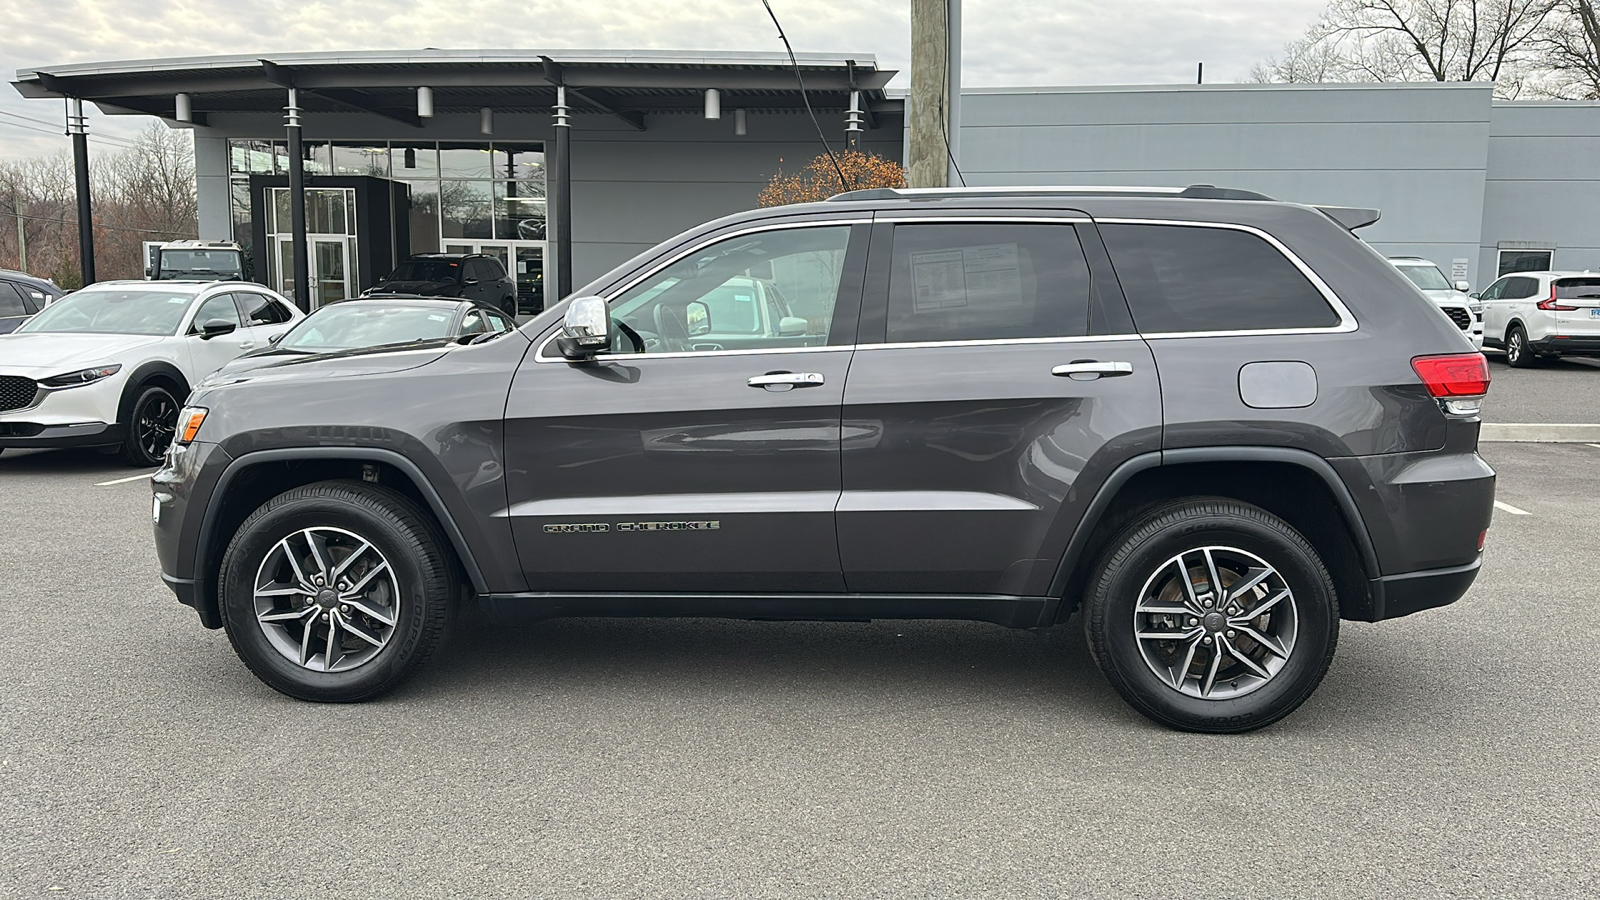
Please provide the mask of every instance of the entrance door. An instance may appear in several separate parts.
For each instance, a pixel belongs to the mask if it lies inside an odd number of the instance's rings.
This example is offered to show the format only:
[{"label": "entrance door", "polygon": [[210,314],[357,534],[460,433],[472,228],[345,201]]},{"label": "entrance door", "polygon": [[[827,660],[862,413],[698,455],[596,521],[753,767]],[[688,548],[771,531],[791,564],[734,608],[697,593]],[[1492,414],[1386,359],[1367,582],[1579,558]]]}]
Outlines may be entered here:
[{"label": "entrance door", "polygon": [[349,265],[349,244],[345,238],[310,238],[313,249],[311,279],[312,295],[315,307],[345,299],[350,296]]},{"label": "entrance door", "polygon": [[[840,403],[850,362],[861,287],[852,267],[864,248],[867,226],[838,225],[744,233],[709,245],[650,275],[609,303],[614,322],[626,324],[635,337],[619,328],[612,351],[582,365],[563,361],[549,340],[527,356],[512,383],[505,420],[508,514],[532,591],[757,592],[842,592],[834,514],[840,487]],[[732,279],[765,278],[811,315],[804,333],[771,336],[764,345],[739,351],[695,350],[693,335],[709,324],[702,298]]]}]

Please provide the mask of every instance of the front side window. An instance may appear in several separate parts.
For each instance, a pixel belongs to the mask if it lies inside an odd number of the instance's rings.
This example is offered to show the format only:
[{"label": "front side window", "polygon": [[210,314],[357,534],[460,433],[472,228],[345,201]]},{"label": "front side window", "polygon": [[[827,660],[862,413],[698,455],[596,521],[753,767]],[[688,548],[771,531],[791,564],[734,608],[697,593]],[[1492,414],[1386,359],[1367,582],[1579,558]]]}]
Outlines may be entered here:
[{"label": "front side window", "polygon": [[[91,287],[76,292],[52,303],[20,328],[18,332],[126,334],[171,336],[176,333],[194,298],[194,293],[148,288],[99,288]],[[233,304],[228,295],[220,295],[231,311]],[[237,311],[230,313],[237,320]]]},{"label": "front side window", "polygon": [[1099,227],[1139,331],[1148,334],[1317,328],[1338,326],[1340,317],[1314,285],[1276,248],[1256,234],[1229,228],[1146,224],[1103,224]]},{"label": "front side window", "polygon": [[[644,342],[646,353],[821,346],[829,343],[850,234],[850,226],[824,226],[767,231],[732,237],[701,248],[636,285],[612,302],[612,318],[634,330]],[[789,315],[776,320],[762,314],[761,305],[769,295],[786,298]],[[624,331],[613,342],[613,352],[637,352]]]},{"label": "front side window", "polygon": [[886,339],[891,342],[982,340],[1081,336],[1087,333],[1090,290],[1089,269],[1074,228],[1066,224],[936,224],[896,226],[889,293]]}]

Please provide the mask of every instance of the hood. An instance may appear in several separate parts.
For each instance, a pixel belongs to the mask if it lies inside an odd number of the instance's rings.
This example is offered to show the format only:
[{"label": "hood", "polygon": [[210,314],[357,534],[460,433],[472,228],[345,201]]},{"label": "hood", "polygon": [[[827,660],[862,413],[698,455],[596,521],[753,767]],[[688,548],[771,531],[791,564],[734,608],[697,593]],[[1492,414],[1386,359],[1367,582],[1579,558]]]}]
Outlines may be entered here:
[{"label": "hood", "polygon": [[365,348],[324,353],[305,353],[275,348],[260,351],[235,359],[204,379],[196,389],[253,380],[301,378],[326,378],[389,373],[419,367],[437,360],[457,345],[453,339],[438,339],[397,346]]},{"label": "hood", "polygon": [[1468,306],[1476,301],[1471,298],[1465,293],[1451,289],[1447,290],[1422,290],[1429,299],[1442,306]]},{"label": "hood", "polygon": [[454,296],[459,286],[453,282],[443,281],[390,281],[380,283],[369,290],[370,294],[412,294],[422,296]]},{"label": "hood", "polygon": [[29,370],[18,374],[42,377],[63,374],[97,364],[111,362],[126,362],[125,355],[165,340],[167,336],[145,335],[47,333],[0,334],[0,371]]}]

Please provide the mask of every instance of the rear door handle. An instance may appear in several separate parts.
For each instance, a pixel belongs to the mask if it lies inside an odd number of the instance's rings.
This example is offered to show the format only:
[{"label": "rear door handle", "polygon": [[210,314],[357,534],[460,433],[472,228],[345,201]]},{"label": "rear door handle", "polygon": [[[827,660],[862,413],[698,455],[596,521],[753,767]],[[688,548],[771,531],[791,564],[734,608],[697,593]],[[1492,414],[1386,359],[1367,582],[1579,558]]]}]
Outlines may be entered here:
[{"label": "rear door handle", "polygon": [[1067,364],[1055,366],[1052,370],[1052,375],[1070,377],[1076,380],[1092,380],[1102,377],[1113,377],[1129,375],[1133,372],[1132,363],[1123,361],[1110,361],[1104,362],[1089,360],[1080,360]]},{"label": "rear door handle", "polygon": [[748,378],[748,386],[771,389],[776,388],[783,389],[799,387],[817,386],[825,383],[825,377],[820,373],[803,373],[774,372]]}]

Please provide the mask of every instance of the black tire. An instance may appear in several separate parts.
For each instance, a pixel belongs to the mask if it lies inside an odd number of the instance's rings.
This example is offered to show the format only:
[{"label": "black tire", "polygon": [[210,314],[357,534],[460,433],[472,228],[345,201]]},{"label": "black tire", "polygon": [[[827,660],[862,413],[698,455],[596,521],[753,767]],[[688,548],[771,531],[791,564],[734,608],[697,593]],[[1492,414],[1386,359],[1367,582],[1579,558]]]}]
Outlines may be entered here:
[{"label": "black tire", "polygon": [[[404,495],[390,488],[362,482],[325,481],[293,489],[273,498],[249,516],[234,535],[222,561],[220,607],[229,641],[248,668],[267,685],[291,697],[316,702],[357,702],[375,698],[409,679],[424,665],[443,638],[454,610],[457,587],[455,568],[435,523]],[[392,599],[383,609],[394,619],[383,644],[371,657],[345,670],[317,670],[279,650],[286,634],[278,634],[278,646],[268,634],[270,626],[257,621],[256,580],[281,542],[310,528],[342,531],[369,544],[390,567],[393,578],[377,572],[375,580],[381,587],[387,577]],[[303,601],[305,610],[313,612],[312,628],[328,629],[327,617],[337,617],[336,609],[350,616],[350,608],[332,601],[324,612],[314,599],[297,597],[280,601],[290,610]],[[347,629],[340,646],[353,646],[358,653],[372,651]],[[368,618],[371,634],[386,630]]]},{"label": "black tire", "polygon": [[1533,368],[1539,363],[1535,354],[1529,349],[1527,336],[1523,327],[1519,324],[1512,324],[1506,334],[1505,351],[1508,364],[1515,368]]},{"label": "black tire", "polygon": [[135,398],[124,424],[125,433],[120,452],[122,460],[131,466],[145,468],[161,465],[175,433],[181,404],[169,389],[158,384],[145,384],[136,389]]},{"label": "black tire", "polygon": [[[1214,733],[1237,733],[1264,727],[1288,715],[1311,695],[1328,670],[1337,642],[1339,615],[1336,593],[1326,569],[1313,547],[1286,522],[1257,507],[1225,498],[1192,498],[1159,506],[1125,527],[1100,556],[1083,600],[1085,628],[1091,652],[1110,683],[1131,706],[1156,722],[1183,730]],[[1286,650],[1286,660],[1267,653],[1267,646],[1237,635],[1222,600],[1202,618],[1187,614],[1163,620],[1142,612],[1137,632],[1135,611],[1148,588],[1157,606],[1156,588],[1180,596],[1179,565],[1189,572],[1197,609],[1209,595],[1210,576],[1197,585],[1195,560],[1204,561],[1201,547],[1213,549],[1223,587],[1238,582],[1240,564],[1226,558],[1263,560],[1282,581],[1264,581],[1260,588],[1244,592],[1246,612],[1260,608],[1275,590],[1289,589],[1287,610],[1280,604],[1249,623]],[[1185,641],[1140,641],[1135,633],[1162,634],[1166,626],[1199,635],[1189,656]],[[1218,653],[1222,660],[1207,689],[1203,674],[1225,633],[1235,654]],[[1261,667],[1279,666],[1259,681],[1236,658],[1241,646]],[[1166,676],[1158,675],[1148,656],[1174,660]]]}]

